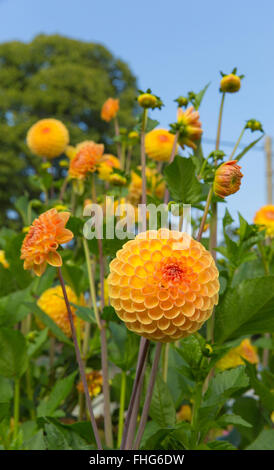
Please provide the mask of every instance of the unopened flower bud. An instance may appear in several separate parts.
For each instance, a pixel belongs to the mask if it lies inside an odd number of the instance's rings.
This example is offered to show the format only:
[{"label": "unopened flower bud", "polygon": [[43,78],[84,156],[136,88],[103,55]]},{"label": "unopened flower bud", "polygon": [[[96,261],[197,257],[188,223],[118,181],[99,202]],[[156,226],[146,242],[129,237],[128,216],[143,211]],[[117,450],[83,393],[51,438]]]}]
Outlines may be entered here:
[{"label": "unopened flower bud", "polygon": [[138,100],[139,105],[144,108],[155,108],[157,104],[158,100],[157,97],[149,93],[141,93],[143,94],[139,95]]},{"label": "unopened flower bud", "polygon": [[125,186],[127,182],[127,179],[121,175],[117,173],[112,173],[114,174],[111,174],[109,179],[110,183],[111,183],[116,186]]},{"label": "unopened flower bud", "polygon": [[249,119],[251,120],[248,120],[246,125],[246,129],[250,129],[252,131],[250,132],[259,131],[263,132],[262,124],[258,121],[254,119]]},{"label": "unopened flower bud", "polygon": [[129,132],[128,137],[130,140],[136,140],[140,137],[139,136],[138,132],[134,131],[130,131],[132,132]]},{"label": "unopened flower bud", "polygon": [[180,96],[174,101],[178,103],[178,107],[185,107],[187,106],[189,101],[188,98],[181,96]]},{"label": "unopened flower bud", "polygon": [[213,186],[214,194],[222,198],[226,198],[225,197],[235,193],[239,190],[241,183],[241,179],[243,175],[240,170],[242,168],[237,164],[237,160],[231,160],[220,165],[216,171]]},{"label": "unopened flower bud", "polygon": [[241,86],[241,78],[235,74],[233,73],[226,75],[221,79],[220,86],[220,90],[223,92],[229,93],[233,93],[238,92]]}]

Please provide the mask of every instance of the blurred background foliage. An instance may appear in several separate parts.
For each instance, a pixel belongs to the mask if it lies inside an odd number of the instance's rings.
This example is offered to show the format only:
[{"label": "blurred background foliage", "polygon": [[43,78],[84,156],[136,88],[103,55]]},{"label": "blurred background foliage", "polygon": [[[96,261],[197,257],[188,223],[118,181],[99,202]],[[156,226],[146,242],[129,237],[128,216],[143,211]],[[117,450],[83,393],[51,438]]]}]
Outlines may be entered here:
[{"label": "blurred background foliage", "polygon": [[107,150],[111,151],[111,141],[107,135],[111,134],[113,123],[108,124],[100,119],[100,112],[103,102],[110,96],[119,97],[121,106],[119,114],[119,122],[121,126],[131,126],[134,121],[134,110],[131,105],[136,95],[136,80],[126,63],[114,57],[104,46],[94,43],[89,43],[56,35],[39,35],[29,44],[16,41],[8,42],[0,45],[0,209],[0,224],[12,226],[17,225],[10,211],[17,197],[23,194],[33,197],[38,196],[36,188],[32,186],[28,177],[41,161],[30,154],[25,141],[27,131],[31,125],[39,119],[53,117],[64,122],[69,129],[71,141],[74,144],[82,140],[90,139],[102,142],[106,145]]}]

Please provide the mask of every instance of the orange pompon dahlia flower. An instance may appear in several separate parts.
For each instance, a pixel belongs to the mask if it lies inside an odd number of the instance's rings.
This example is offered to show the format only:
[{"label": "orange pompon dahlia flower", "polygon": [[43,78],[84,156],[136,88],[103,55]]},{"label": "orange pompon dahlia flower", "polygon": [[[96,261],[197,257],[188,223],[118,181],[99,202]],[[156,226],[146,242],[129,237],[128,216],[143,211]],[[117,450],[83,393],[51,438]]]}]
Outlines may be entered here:
[{"label": "orange pompon dahlia flower", "polygon": [[212,256],[202,245],[185,233],[163,229],[156,231],[149,231],[141,233],[133,240],[128,241],[117,253],[116,257],[110,264],[110,274],[108,278],[110,302],[120,319],[124,321],[128,329],[149,339],[162,342],[171,342],[187,336],[201,328],[202,324],[212,315],[213,307],[217,304],[219,290],[218,271]]},{"label": "orange pompon dahlia flower", "polygon": [[[99,394],[101,392],[103,383],[103,379],[102,374],[98,371],[94,370],[86,374],[86,376],[88,387],[90,397],[93,398]],[[77,386],[77,388],[80,393],[84,393],[84,388],[83,383],[84,382],[80,381]]]},{"label": "orange pompon dahlia flower", "polygon": [[108,98],[104,103],[101,110],[101,119],[107,122],[111,121],[114,117],[115,118],[119,109],[119,99]]},{"label": "orange pompon dahlia flower", "polygon": [[148,157],[156,161],[169,161],[171,155],[174,142],[175,136],[167,130],[163,129],[154,129],[147,133],[145,137],[145,151]]},{"label": "orange pompon dahlia flower", "polygon": [[96,171],[97,167],[101,160],[104,150],[104,144],[97,144],[93,142],[90,142],[85,145],[81,146],[75,156],[70,161],[69,172],[69,176],[76,179],[83,180],[85,179],[88,173],[92,173]]},{"label": "orange pompon dahlia flower", "polygon": [[241,184],[241,180],[243,176],[241,172],[241,167],[237,164],[237,160],[230,160],[220,165],[215,174],[213,185],[213,189],[215,194],[220,197],[223,198],[235,193],[240,189]]},{"label": "orange pompon dahlia flower", "polygon": [[[37,304],[41,310],[42,310],[52,319],[63,332],[66,336],[71,337],[71,329],[68,315],[65,301],[63,295],[62,287],[58,285],[57,287],[50,288],[43,292],[39,299],[38,298]],[[81,331],[83,327],[83,322],[80,318],[76,316],[75,312],[76,310],[75,305],[86,306],[83,294],[79,299],[76,295],[70,286],[66,286],[67,295],[70,303],[72,313],[73,321],[75,325],[76,329],[78,321]],[[45,326],[38,320],[37,322],[39,327]]]},{"label": "orange pompon dahlia flower", "polygon": [[60,155],[65,151],[67,146],[69,142],[69,134],[67,129],[64,124],[60,121],[52,118],[53,119],[44,119],[40,120],[33,125],[29,130],[27,134],[27,144],[30,149],[35,155],[51,159]]},{"label": "orange pompon dahlia flower", "polygon": [[24,261],[24,269],[29,270],[33,269],[36,275],[41,276],[45,270],[47,263],[57,267],[62,265],[62,259],[57,250],[59,244],[68,243],[73,237],[73,233],[69,230],[65,228],[65,226],[70,216],[70,212],[59,212],[54,208],[53,208],[41,214],[32,224],[23,242],[21,249],[21,257]]},{"label": "orange pompon dahlia flower", "polygon": [[244,365],[244,359],[249,362],[253,364],[258,364],[259,360],[257,353],[256,347],[253,346],[248,338],[242,341],[239,346],[233,348],[226,354],[216,363],[216,367],[221,370],[225,370],[230,368],[234,368],[240,365]]},{"label": "orange pompon dahlia flower", "polygon": [[264,205],[260,210],[256,212],[254,219],[254,223],[261,226],[264,229],[266,229],[266,233],[268,237],[274,238],[274,205]]},{"label": "orange pompon dahlia flower", "polygon": [[196,147],[195,141],[199,140],[203,132],[201,126],[199,112],[194,110],[194,106],[191,106],[184,111],[182,108],[178,108],[177,117],[178,124],[182,125],[181,126],[179,138],[179,143],[183,149],[185,145],[195,150],[197,146]]}]

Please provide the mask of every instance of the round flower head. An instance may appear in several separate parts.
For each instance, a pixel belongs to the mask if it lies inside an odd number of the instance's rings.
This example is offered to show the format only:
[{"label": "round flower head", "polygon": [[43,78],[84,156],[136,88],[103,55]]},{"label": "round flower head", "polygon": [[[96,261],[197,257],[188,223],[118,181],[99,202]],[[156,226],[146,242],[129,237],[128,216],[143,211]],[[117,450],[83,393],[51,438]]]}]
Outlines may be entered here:
[{"label": "round flower head", "polygon": [[240,172],[241,168],[237,163],[237,160],[231,160],[220,165],[215,174],[213,186],[214,194],[222,198],[226,198],[225,197],[235,193],[240,189],[241,183],[241,179],[244,175]]},{"label": "round flower head", "polygon": [[158,101],[156,96],[155,96],[150,93],[143,93],[138,96],[137,100],[140,106],[144,108],[152,108],[152,109],[156,106]]},{"label": "round flower head", "polygon": [[[90,397],[93,398],[98,395],[101,391],[103,382],[102,374],[98,371],[94,370],[86,374],[86,378]],[[84,388],[83,383],[84,382],[80,381],[77,386],[77,388],[80,393],[84,393]]]},{"label": "round flower head", "polygon": [[8,267],[9,269],[9,264],[5,257],[5,253],[4,250],[0,250],[0,265],[1,263],[3,267],[7,269]]},{"label": "round flower head", "polygon": [[114,117],[115,118],[117,113],[119,109],[119,99],[108,98],[104,103],[101,110],[101,119],[107,122],[111,121]]},{"label": "round flower head", "polygon": [[38,156],[45,157],[50,159],[58,156],[62,154],[65,150],[69,142],[69,134],[67,129],[61,121],[54,119],[42,119],[35,123],[29,130],[27,134],[27,144],[31,151]]},{"label": "round flower head", "polygon": [[104,148],[104,144],[98,144],[91,142],[80,147],[74,158],[70,159],[69,173],[70,177],[75,179],[84,180],[88,173],[92,173],[96,171],[97,167],[101,160],[103,154]]},{"label": "round flower head", "polygon": [[98,174],[99,178],[106,181],[110,181],[110,177],[113,172],[114,169],[120,169],[120,162],[118,158],[113,155],[109,154],[104,154],[101,160],[101,162],[98,168]]},{"label": "round flower head", "polygon": [[171,154],[174,142],[175,136],[167,130],[163,129],[154,129],[146,134],[145,139],[145,150],[148,157],[156,161],[169,161]]},{"label": "round flower head", "polygon": [[194,110],[195,107],[191,106],[184,111],[182,108],[178,108],[177,116],[177,120],[181,127],[179,137],[179,143],[183,149],[185,145],[195,150],[196,146],[195,141],[199,140],[202,134],[201,124],[200,120],[199,112]]},{"label": "round flower head", "polygon": [[53,266],[62,266],[62,258],[57,251],[59,244],[68,243],[73,237],[73,233],[69,230],[65,228],[65,226],[70,216],[70,212],[58,212],[54,207],[39,216],[32,224],[23,242],[21,249],[21,257],[24,261],[24,269],[33,269],[36,275],[41,276],[45,270],[47,263]]},{"label": "round flower head", "polygon": [[241,78],[235,74],[233,73],[226,75],[221,79],[220,86],[220,90],[223,92],[229,93],[233,93],[238,92],[241,86]]},{"label": "round flower head", "polygon": [[266,229],[266,235],[272,238],[274,237],[274,205],[265,205],[256,213],[254,219],[254,223],[261,226],[261,227]]},{"label": "round flower head", "polygon": [[[40,297],[37,302],[38,307],[45,312],[57,325],[64,333],[66,336],[71,337],[71,331],[70,324],[65,302],[63,296],[62,287],[58,285],[58,286],[52,288],[46,289]],[[66,286],[66,289],[71,308],[74,324],[77,329],[77,323],[79,320],[81,328],[83,326],[83,322],[75,314],[76,309],[73,305],[85,305],[84,299],[83,295],[79,300],[73,290],[68,286]],[[42,325],[39,320],[38,322],[39,326],[43,326]]]},{"label": "round flower head", "polygon": [[216,363],[216,367],[221,370],[225,370],[227,369],[236,367],[240,365],[244,365],[244,359],[249,362],[253,364],[258,364],[259,360],[256,349],[251,343],[249,339],[244,339],[238,347],[232,349]]},{"label": "round flower head", "polygon": [[138,334],[152,340],[163,342],[171,342],[187,336],[201,328],[202,324],[211,316],[214,306],[218,301],[218,293],[219,289],[218,272],[213,258],[209,252],[198,242],[185,233],[163,229],[156,231],[149,231],[141,233],[133,240],[128,241],[117,253],[116,257],[110,264],[110,274],[108,278],[110,301],[120,319],[124,321],[128,328]]}]

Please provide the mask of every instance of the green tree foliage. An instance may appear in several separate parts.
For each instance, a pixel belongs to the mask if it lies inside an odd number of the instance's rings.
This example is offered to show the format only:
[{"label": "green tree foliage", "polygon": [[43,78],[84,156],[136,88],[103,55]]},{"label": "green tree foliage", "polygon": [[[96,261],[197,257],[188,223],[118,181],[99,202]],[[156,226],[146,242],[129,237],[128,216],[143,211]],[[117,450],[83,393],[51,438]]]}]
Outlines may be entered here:
[{"label": "green tree foliage", "polygon": [[26,177],[41,161],[29,153],[25,142],[26,132],[33,123],[39,119],[47,117],[54,117],[63,121],[69,128],[72,143],[74,144],[84,139],[92,139],[109,145],[110,141],[105,136],[111,134],[112,123],[106,123],[100,119],[100,111],[103,103],[109,96],[120,97],[121,109],[119,120],[122,126],[133,124],[132,104],[136,93],[136,81],[126,63],[116,58],[103,45],[84,42],[56,35],[39,35],[28,45],[17,41],[0,44],[0,208],[0,224],[7,219],[7,210],[12,207],[17,196],[25,192],[35,195]]}]

